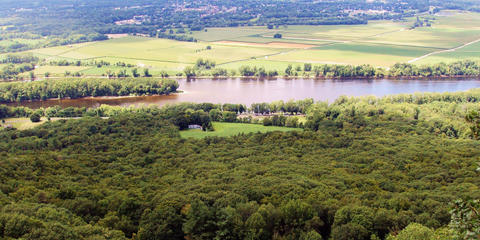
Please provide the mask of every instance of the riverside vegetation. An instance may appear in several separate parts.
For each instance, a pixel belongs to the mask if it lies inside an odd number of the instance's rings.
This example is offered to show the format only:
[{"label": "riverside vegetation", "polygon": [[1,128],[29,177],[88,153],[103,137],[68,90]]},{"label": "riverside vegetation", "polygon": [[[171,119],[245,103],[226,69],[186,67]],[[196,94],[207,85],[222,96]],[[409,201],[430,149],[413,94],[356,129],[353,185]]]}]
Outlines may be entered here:
[{"label": "riverside vegetation", "polygon": [[[377,67],[368,64],[358,65],[318,64],[304,63],[303,65],[295,64],[297,65],[288,64],[285,69],[272,69],[268,70],[264,67],[260,66],[255,66],[243,65],[236,69],[228,69],[217,66],[216,62],[212,60],[199,58],[193,67],[187,66],[183,70],[172,74],[178,77],[184,76],[188,78],[209,76],[214,77],[233,77],[237,76],[248,77],[257,77],[261,78],[282,76],[289,77],[343,78],[404,78],[464,77],[480,77],[480,62],[470,60],[454,61],[456,62],[418,65],[406,63],[398,63],[388,68]],[[117,62],[114,64],[104,61],[70,61],[64,60],[54,61],[44,61],[29,54],[23,55],[8,55],[2,60],[5,65],[0,71],[0,79],[7,81],[12,81],[28,79],[35,80],[37,77],[34,72],[36,65],[45,66],[68,67],[95,67],[100,68],[113,65],[119,71],[114,71],[108,70],[101,75],[110,78],[146,78],[154,76],[165,78],[171,77],[168,72],[162,71],[152,74],[148,68],[139,68],[133,65],[122,62]],[[74,72],[66,70],[61,76],[66,78],[71,77],[83,77],[86,75],[80,71]],[[44,77],[50,77],[50,72],[45,72]]]},{"label": "riverside vegetation", "polygon": [[[437,94],[407,94],[382,97],[340,98],[332,104],[307,102],[305,131],[274,132],[241,134],[230,137],[209,137],[202,139],[180,138],[179,130],[190,124],[210,125],[212,120],[223,109],[213,104],[185,104],[163,107],[126,108],[102,106],[98,109],[78,110],[79,119],[51,121],[29,130],[4,129],[0,133],[0,236],[7,238],[42,239],[185,239],[358,239],[362,240],[379,239],[397,240],[412,239],[476,239],[480,233],[478,203],[480,196],[479,148],[480,110],[478,89],[465,92]],[[244,106],[231,104],[223,112],[239,113],[247,110]],[[19,114],[21,108],[2,107],[1,114]],[[270,111],[281,103],[271,103]],[[50,109],[49,115],[63,111]],[[274,111],[283,112],[285,104]],[[110,116],[103,119],[96,116]]]},{"label": "riverside vegetation", "polygon": [[33,100],[44,100],[52,98],[74,98],[102,96],[117,96],[140,95],[144,95],[165,94],[174,93],[178,87],[178,81],[167,79],[158,79],[144,78],[132,80],[130,79],[89,79],[85,78],[81,79],[76,79],[64,79],[29,82],[0,83],[0,102],[9,102]]}]

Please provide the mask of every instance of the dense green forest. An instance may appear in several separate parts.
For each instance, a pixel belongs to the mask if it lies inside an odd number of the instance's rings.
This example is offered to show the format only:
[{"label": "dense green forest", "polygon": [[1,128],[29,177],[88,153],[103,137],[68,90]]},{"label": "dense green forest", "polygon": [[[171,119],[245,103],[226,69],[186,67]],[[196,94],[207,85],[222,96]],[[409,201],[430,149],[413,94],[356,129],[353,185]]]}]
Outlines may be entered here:
[{"label": "dense green forest", "polygon": [[[457,93],[398,95],[384,97],[340,98],[331,104],[321,102],[308,104],[305,131],[259,133],[245,134],[227,138],[183,139],[178,134],[186,118],[191,123],[209,122],[211,112],[219,109],[213,104],[185,104],[161,108],[153,107],[125,110],[113,106],[108,118],[86,116],[80,119],[52,121],[30,130],[21,131],[10,129],[0,130],[0,236],[8,238],[41,239],[221,239],[387,239],[391,240],[422,239],[477,239],[480,233],[479,216],[475,214],[480,196],[480,150],[477,138],[480,124],[478,90]],[[228,111],[246,111],[244,106],[230,105]]]},{"label": "dense green forest", "polygon": [[[437,0],[404,0],[370,1],[347,0],[341,1],[303,1],[253,0],[212,0],[190,1],[163,0],[159,1],[151,0],[118,1],[114,0],[97,1],[93,0],[80,1],[72,0],[50,0],[42,1],[20,0],[16,1],[4,0],[0,6],[0,40],[13,40],[13,44],[5,46],[0,46],[0,52],[16,52],[36,48],[108,39],[104,34],[115,33],[132,33],[190,41],[195,40],[186,35],[186,31],[197,31],[207,27],[219,27],[257,25],[271,28],[286,25],[321,25],[344,24],[365,24],[370,20],[387,19],[400,20],[420,12],[437,11],[444,9],[458,9],[476,11],[480,10],[478,2],[474,0],[467,0],[448,2]],[[18,39],[30,39],[34,41],[22,41]]]},{"label": "dense green forest", "polygon": [[102,96],[117,96],[140,95],[168,94],[175,92],[178,87],[178,81],[167,79],[162,79],[140,78],[133,81],[130,79],[91,79],[83,78],[81,79],[58,79],[28,82],[0,83],[0,102],[6,103],[18,101],[37,100],[44,100],[52,98],[74,98]]}]

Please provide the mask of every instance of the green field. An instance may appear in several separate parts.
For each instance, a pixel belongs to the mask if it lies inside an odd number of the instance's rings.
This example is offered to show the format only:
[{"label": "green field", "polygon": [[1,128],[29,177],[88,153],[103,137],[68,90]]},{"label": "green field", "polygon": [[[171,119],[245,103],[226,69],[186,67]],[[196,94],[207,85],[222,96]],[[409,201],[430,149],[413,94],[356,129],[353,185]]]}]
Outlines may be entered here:
[{"label": "green field", "polygon": [[67,71],[71,73],[80,72],[85,71],[83,70],[89,69],[89,67],[81,66],[50,66],[46,65],[48,66],[40,66],[34,70],[35,75],[43,75],[46,73],[51,73],[49,74],[53,76],[60,75],[64,75]]},{"label": "green field", "polygon": [[[294,26],[282,26],[272,29],[264,27],[210,28],[190,34],[199,42],[187,42],[132,36],[99,42],[94,42],[31,50],[36,55],[50,60],[59,59],[93,61],[105,60],[111,63],[124,62],[139,68],[149,68],[151,73],[156,74],[165,71],[172,75],[181,71],[187,66],[192,66],[198,58],[214,60],[221,68],[237,70],[241,65],[261,66],[282,71],[289,65],[303,65],[303,63],[324,64],[370,64],[383,67],[389,67],[395,63],[412,61],[417,64],[448,62],[464,59],[480,60],[480,42],[462,48],[463,45],[480,39],[480,13],[448,11],[434,15],[428,15],[433,26],[410,29],[416,17],[399,22],[389,21],[372,21],[365,25]],[[108,71],[120,71],[118,67],[90,67],[67,70],[73,72],[79,71],[86,75],[101,75]],[[42,74],[47,71],[57,75],[65,72],[68,68],[51,69],[41,66],[35,73]],[[275,33],[281,33],[283,37],[279,39],[272,38]],[[212,50],[206,50],[207,46],[211,46]],[[429,57],[419,58],[432,53]],[[455,51],[445,52],[450,49]]]},{"label": "green field", "polygon": [[291,128],[270,126],[266,126],[255,124],[232,123],[218,122],[213,122],[213,126],[215,131],[206,132],[201,130],[185,130],[180,132],[182,138],[202,138],[212,136],[222,137],[226,137],[241,134],[253,133],[260,132],[264,133],[265,132],[280,131],[285,132],[289,131],[302,130],[297,128]]},{"label": "green field", "polygon": [[[241,37],[245,37],[260,34],[258,35],[265,34],[275,32],[275,30],[270,30],[264,27],[239,27],[237,28],[210,28],[205,31],[198,31],[193,33],[193,37],[200,40],[205,41],[211,42],[215,41],[226,40],[236,39]],[[229,31],[226,29],[232,29]]]},{"label": "green field", "polygon": [[247,61],[234,62],[226,64],[219,66],[221,67],[229,69],[238,69],[243,65],[247,65],[266,68],[267,72],[269,70],[283,70],[289,66],[287,65],[291,65],[295,67],[298,66],[302,66],[303,68],[303,64],[298,62],[288,61],[275,61],[270,59],[270,57],[265,57],[263,58],[247,60]]},{"label": "green field", "polygon": [[95,59],[108,58],[114,61],[127,60],[133,60],[140,64],[145,61],[158,62],[160,66],[165,62],[184,64],[192,64],[199,58],[207,58],[216,60],[219,63],[234,61],[257,56],[273,54],[279,51],[273,49],[257,47],[245,47],[237,46],[233,47],[217,44],[210,50],[204,50],[210,44],[206,43],[196,43],[184,42],[161,39],[156,39],[141,37],[127,37],[85,45],[80,47],[74,46],[69,50],[65,50],[65,46],[32,51],[52,56],[83,60],[88,59]]},{"label": "green field", "polygon": [[[32,121],[28,118],[9,118],[3,119],[4,123],[0,123],[0,128],[7,127],[11,127],[15,128],[19,130],[24,130],[33,128],[42,124],[48,121],[46,117],[42,117],[40,122],[35,122],[37,123],[31,122]],[[64,118],[51,118],[51,121],[56,121],[62,119],[66,119]]]},{"label": "green field", "polygon": [[423,64],[428,64],[442,62],[446,62],[446,63],[455,61],[464,60],[471,60],[480,61],[480,42],[477,42],[477,43],[470,45],[452,52],[445,52],[434,55],[418,61],[418,63]]},{"label": "green field", "polygon": [[366,63],[378,66],[388,67],[398,62],[405,62],[413,58],[426,54],[430,52],[428,49],[416,47],[410,47],[391,45],[380,45],[360,43],[343,43],[339,44],[335,44],[322,47],[318,47],[311,49],[295,51],[270,57],[271,60],[280,61],[289,61],[293,60],[296,62],[324,63],[331,64],[351,64],[356,65]]}]

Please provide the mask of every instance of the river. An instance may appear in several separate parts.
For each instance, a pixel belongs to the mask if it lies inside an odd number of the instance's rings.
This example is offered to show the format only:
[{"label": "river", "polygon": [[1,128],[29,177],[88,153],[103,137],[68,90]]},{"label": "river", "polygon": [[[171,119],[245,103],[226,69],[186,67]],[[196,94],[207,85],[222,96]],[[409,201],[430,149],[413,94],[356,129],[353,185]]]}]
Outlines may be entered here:
[{"label": "river", "polygon": [[103,104],[122,106],[138,105],[162,105],[183,102],[194,102],[199,103],[203,102],[220,103],[240,103],[248,105],[255,102],[270,102],[278,100],[283,100],[313,98],[315,100],[327,101],[332,102],[341,95],[354,96],[363,96],[370,95],[381,96],[393,94],[421,92],[447,92],[462,91],[474,88],[480,88],[480,79],[462,79],[408,80],[389,80],[385,79],[375,80],[335,80],[301,79],[250,80],[246,79],[200,79],[186,80],[179,80],[180,90],[184,92],[163,96],[120,97],[116,98],[104,97],[39,101],[8,104],[14,106],[21,105],[32,108],[46,107],[58,105],[62,107],[96,107]]}]

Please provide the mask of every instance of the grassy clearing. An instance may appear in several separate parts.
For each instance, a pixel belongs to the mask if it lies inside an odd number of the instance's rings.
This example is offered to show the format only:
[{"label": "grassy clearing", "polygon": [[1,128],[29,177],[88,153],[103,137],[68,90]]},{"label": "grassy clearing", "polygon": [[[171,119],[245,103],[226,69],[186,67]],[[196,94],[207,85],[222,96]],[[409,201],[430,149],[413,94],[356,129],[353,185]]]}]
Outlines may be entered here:
[{"label": "grassy clearing", "polygon": [[266,126],[255,124],[231,123],[218,122],[214,122],[213,124],[215,131],[210,132],[206,132],[199,130],[186,130],[179,132],[183,138],[202,138],[210,136],[225,137],[237,135],[242,133],[244,134],[249,133],[279,131],[285,132],[289,131],[302,130],[297,128],[291,128],[270,126]]},{"label": "grassy clearing", "polygon": [[[22,130],[30,129],[40,125],[48,121],[46,117],[42,117],[40,122],[33,123],[29,118],[10,118],[2,119],[6,122],[4,123],[0,123],[0,127],[4,128],[2,127],[10,126],[17,129]],[[56,121],[62,119],[67,119],[65,118],[51,118],[51,121]]]}]

